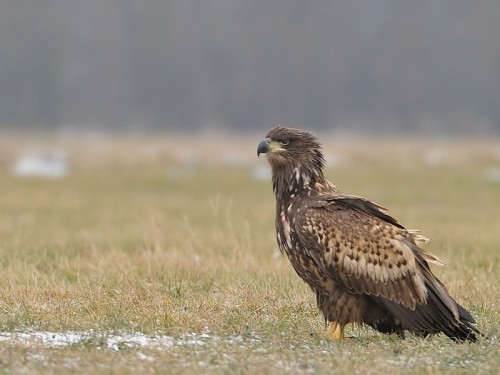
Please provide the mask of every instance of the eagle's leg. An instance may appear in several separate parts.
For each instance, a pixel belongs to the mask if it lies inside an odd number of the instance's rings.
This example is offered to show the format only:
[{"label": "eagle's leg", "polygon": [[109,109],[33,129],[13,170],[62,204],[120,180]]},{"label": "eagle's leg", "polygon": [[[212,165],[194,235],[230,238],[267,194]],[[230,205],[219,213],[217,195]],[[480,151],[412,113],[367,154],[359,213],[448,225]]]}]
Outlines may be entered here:
[{"label": "eagle's leg", "polygon": [[329,324],[325,333],[325,336],[330,339],[338,340],[340,339],[344,339],[344,325],[339,324],[335,321],[331,321]]}]

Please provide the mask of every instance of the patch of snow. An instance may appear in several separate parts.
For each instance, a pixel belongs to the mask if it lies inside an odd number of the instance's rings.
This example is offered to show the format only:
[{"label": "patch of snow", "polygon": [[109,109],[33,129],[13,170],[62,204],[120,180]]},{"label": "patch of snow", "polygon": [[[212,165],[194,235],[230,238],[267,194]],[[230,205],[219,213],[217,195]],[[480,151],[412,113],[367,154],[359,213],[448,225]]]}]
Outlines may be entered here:
[{"label": "patch of snow", "polygon": [[[208,332],[200,333],[185,333],[176,337],[165,335],[146,335],[142,333],[133,332],[131,333],[127,332],[119,334],[109,334],[101,332],[76,332],[72,331],[64,332],[30,331],[23,332],[4,332],[0,333],[0,342],[16,346],[32,347],[38,345],[48,348],[59,348],[73,345],[86,344],[97,346],[117,351],[134,348],[138,349],[143,348],[163,350],[181,346],[188,347],[199,347],[221,343],[236,345],[243,343],[255,344],[260,342],[260,338],[254,335],[230,336],[224,339]],[[137,355],[147,361],[147,356],[141,353]]]},{"label": "patch of snow", "polygon": [[486,170],[485,169],[484,176],[485,180],[489,182],[493,182],[498,183],[500,182],[500,167],[495,167],[497,168],[490,168]]},{"label": "patch of snow", "polygon": [[30,354],[29,356],[31,360],[40,361],[38,362],[43,362],[47,361],[48,357],[44,355],[34,353],[36,354]]},{"label": "patch of snow", "polygon": [[126,333],[119,335],[107,335],[93,334],[90,332],[53,332],[31,331],[25,332],[6,332],[0,333],[0,342],[7,342],[13,345],[30,346],[38,344],[47,347],[61,347],[80,344],[87,342],[102,341],[105,347],[118,351],[126,347],[145,347],[168,348],[174,346],[174,340],[172,337],[163,335],[155,336],[148,336],[141,333]]},{"label": "patch of snow", "polygon": [[210,337],[207,333],[198,334],[194,333],[186,333],[182,335],[181,335],[179,339],[177,340],[178,344],[188,346],[202,346],[206,345],[207,338],[211,338]]},{"label": "patch of snow", "polygon": [[138,352],[137,355],[137,357],[139,360],[151,362],[154,361],[154,357],[146,355],[141,352]]},{"label": "patch of snow", "polygon": [[57,178],[65,177],[69,173],[70,167],[66,156],[62,151],[47,149],[49,150],[38,151],[34,151],[26,153],[17,160],[12,169],[13,174],[20,177],[34,177]]}]

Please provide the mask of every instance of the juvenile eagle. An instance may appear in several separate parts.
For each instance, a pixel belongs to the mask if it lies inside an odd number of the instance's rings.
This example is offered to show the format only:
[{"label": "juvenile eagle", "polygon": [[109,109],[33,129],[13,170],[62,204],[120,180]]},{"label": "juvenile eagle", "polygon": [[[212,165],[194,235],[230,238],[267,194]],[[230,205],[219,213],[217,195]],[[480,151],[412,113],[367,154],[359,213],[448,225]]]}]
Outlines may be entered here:
[{"label": "juvenile eagle", "polygon": [[439,258],[423,250],[418,246],[427,239],[411,230],[407,230],[393,218],[384,212],[384,208],[366,199],[343,193],[324,177],[323,170],[325,162],[319,140],[311,133],[279,126],[271,130],[258,145],[257,154],[265,153],[272,168],[272,181],[276,202],[276,232],[280,250],[286,254],[296,272],[315,292],[318,307],[323,315],[327,326],[326,335],[331,338],[340,339],[344,337],[344,326],[349,323],[366,324],[383,333],[395,333],[404,338],[405,330],[424,336],[441,332],[455,341],[476,341],[478,330],[472,325],[475,321],[471,314],[451,297],[443,284],[434,276],[429,267],[429,262],[443,264]]}]

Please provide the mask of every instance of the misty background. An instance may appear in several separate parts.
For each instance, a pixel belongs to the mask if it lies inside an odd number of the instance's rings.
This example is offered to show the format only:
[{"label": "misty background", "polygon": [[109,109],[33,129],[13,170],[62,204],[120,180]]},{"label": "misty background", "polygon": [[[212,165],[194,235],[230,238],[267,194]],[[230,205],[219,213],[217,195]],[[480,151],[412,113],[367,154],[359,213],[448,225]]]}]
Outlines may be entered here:
[{"label": "misty background", "polygon": [[226,130],[265,130],[278,123],[299,127],[357,134],[500,134],[500,1],[443,0],[439,1],[342,1],[320,0],[312,1],[176,0],[172,1],[92,0],[31,0],[15,1],[1,0],[0,8],[0,127],[4,129],[59,129],[67,127],[83,129],[195,131]]}]

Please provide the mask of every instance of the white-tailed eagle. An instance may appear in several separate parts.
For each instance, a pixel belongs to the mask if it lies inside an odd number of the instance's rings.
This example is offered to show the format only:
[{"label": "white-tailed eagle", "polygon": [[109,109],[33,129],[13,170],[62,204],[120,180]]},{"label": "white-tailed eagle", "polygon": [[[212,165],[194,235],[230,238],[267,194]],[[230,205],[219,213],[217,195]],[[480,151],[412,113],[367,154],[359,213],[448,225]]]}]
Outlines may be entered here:
[{"label": "white-tailed eagle", "polygon": [[296,272],[315,292],[318,307],[324,316],[327,327],[327,336],[338,339],[344,337],[344,326],[349,323],[366,324],[383,333],[395,333],[403,337],[405,330],[421,335],[443,333],[455,341],[477,341],[478,330],[473,326],[474,320],[470,313],[452,298],[445,287],[432,273],[428,263],[442,263],[439,258],[421,249],[419,245],[427,239],[415,231],[406,229],[384,211],[382,207],[366,199],[340,192],[323,174],[324,162],[321,146],[317,138],[309,132],[278,126],[271,130],[258,145],[257,154],[265,153],[272,168],[272,180],[276,203],[276,232],[280,250],[286,254]]}]

